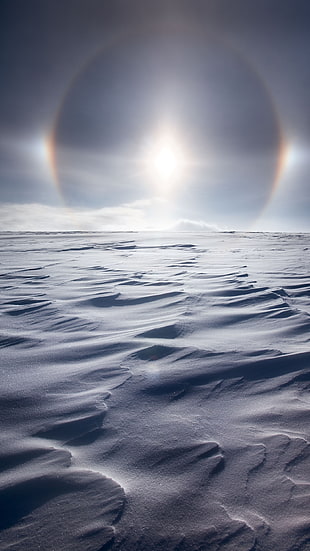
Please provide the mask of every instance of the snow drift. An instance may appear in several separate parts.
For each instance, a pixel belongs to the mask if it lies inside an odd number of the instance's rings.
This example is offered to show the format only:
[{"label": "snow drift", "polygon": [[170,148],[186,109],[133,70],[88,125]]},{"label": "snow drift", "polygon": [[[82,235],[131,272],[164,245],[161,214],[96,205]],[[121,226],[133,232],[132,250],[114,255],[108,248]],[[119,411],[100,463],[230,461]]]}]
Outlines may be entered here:
[{"label": "snow drift", "polygon": [[2,234],[1,239],[1,379],[0,410],[2,442],[0,453],[1,550],[34,551],[172,550],[306,551],[309,547],[309,322],[308,235],[294,235],[201,233],[179,234]]}]

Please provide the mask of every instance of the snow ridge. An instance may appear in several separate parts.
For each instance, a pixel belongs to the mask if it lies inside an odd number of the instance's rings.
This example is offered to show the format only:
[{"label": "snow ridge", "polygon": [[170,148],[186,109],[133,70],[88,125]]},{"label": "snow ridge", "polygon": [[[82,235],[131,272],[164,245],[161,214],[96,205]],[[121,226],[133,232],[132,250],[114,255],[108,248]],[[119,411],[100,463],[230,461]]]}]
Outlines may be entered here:
[{"label": "snow ridge", "polygon": [[177,234],[139,233],[0,234],[1,263],[0,268],[1,309],[0,328],[1,371],[0,416],[2,431],[0,490],[0,550],[119,551],[205,551],[267,551],[273,548],[283,551],[307,551],[309,544],[309,363],[310,291],[307,256],[309,235],[198,232]]}]

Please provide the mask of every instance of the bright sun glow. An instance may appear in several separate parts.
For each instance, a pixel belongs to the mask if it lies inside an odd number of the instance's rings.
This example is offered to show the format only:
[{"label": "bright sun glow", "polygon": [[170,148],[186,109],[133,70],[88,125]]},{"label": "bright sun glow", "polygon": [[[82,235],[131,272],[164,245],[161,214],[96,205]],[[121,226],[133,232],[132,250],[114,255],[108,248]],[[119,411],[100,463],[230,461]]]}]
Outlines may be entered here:
[{"label": "bright sun glow", "polygon": [[151,163],[153,166],[154,172],[162,179],[169,180],[177,176],[180,169],[180,160],[178,152],[174,144],[167,141],[159,144],[158,149],[154,151],[153,156],[151,159]]},{"label": "bright sun glow", "polygon": [[147,170],[159,187],[171,187],[174,183],[180,179],[184,169],[184,152],[178,140],[171,132],[166,131],[158,134],[149,149],[146,156],[146,166]]}]

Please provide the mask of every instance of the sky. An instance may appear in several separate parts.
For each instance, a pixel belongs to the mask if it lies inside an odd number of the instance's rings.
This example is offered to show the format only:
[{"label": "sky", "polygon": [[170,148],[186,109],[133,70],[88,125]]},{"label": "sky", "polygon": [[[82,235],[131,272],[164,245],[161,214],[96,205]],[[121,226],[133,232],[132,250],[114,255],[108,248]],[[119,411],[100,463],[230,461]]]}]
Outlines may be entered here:
[{"label": "sky", "polygon": [[143,230],[228,230],[310,232],[310,117],[309,100],[310,78],[310,4],[308,0],[108,0],[0,0],[0,121],[0,231]]}]

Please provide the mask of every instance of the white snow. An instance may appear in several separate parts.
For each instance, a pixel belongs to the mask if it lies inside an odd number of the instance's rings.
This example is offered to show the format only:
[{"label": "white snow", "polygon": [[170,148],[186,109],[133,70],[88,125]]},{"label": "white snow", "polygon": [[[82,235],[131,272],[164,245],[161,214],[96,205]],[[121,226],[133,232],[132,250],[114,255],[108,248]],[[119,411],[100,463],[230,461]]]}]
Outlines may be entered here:
[{"label": "white snow", "polygon": [[1,376],[0,411],[2,444],[0,450],[0,550],[29,551],[150,551],[154,550],[177,551],[306,551],[309,547],[309,342],[310,312],[309,235],[187,232],[177,233],[88,233],[0,233],[0,261],[1,316],[0,320]]}]

